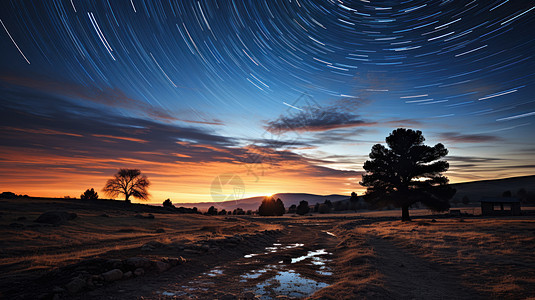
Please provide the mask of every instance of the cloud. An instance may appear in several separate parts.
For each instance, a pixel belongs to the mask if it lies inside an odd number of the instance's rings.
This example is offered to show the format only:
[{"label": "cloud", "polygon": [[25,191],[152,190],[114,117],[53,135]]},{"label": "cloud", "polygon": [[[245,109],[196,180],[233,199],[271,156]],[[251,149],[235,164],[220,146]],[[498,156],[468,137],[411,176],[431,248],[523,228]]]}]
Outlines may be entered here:
[{"label": "cloud", "polygon": [[375,125],[376,123],[363,120],[360,116],[353,113],[344,111],[334,106],[324,107],[315,107],[307,106],[298,111],[297,113],[286,116],[281,116],[275,120],[267,122],[266,128],[269,132],[276,133],[282,133],[290,131],[303,132],[318,132],[344,128],[361,127]]},{"label": "cloud", "polygon": [[449,142],[464,143],[478,143],[495,142],[503,140],[496,136],[480,134],[464,134],[456,132],[446,132],[440,134],[440,138],[445,140]]},{"label": "cloud", "polygon": [[71,101],[84,101],[95,104],[111,107],[131,110],[140,115],[167,122],[174,121],[178,121],[196,124],[219,125],[223,125],[222,121],[217,119],[192,120],[178,117],[178,114],[170,112],[162,108],[156,107],[145,102],[131,97],[124,93],[121,89],[113,87],[103,87],[89,86],[68,82],[63,82],[51,80],[38,79],[30,77],[2,76],[0,79],[0,84],[4,85],[6,90],[25,89],[25,93],[29,93],[28,89],[35,93],[44,94],[59,97]]}]

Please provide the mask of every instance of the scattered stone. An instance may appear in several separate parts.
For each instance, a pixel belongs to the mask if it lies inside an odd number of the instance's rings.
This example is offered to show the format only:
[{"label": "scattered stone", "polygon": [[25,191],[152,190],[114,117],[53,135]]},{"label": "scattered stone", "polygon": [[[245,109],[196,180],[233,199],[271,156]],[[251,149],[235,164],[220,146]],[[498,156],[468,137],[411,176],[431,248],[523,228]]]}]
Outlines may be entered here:
[{"label": "scattered stone", "polygon": [[171,268],[171,265],[165,262],[159,261],[155,261],[153,264],[154,268],[160,273],[164,272]]},{"label": "scattered stone", "polygon": [[171,265],[171,266],[175,266],[180,265],[185,263],[186,261],[183,257],[179,256],[180,257],[174,257],[164,258],[163,261]]},{"label": "scattered stone", "polygon": [[65,287],[69,293],[74,294],[80,292],[86,285],[86,281],[80,278],[77,277],[75,278],[67,284],[66,283]]},{"label": "scattered stone", "polygon": [[76,213],[69,213],[65,211],[50,211],[42,214],[33,222],[42,223],[44,223],[53,225],[58,226],[63,224],[70,220],[76,219],[77,215]]},{"label": "scattered stone", "polygon": [[432,219],[431,222],[435,223],[436,221],[437,223],[436,219]]},{"label": "scattered stone", "polygon": [[144,269],[142,268],[137,268],[136,270],[135,268],[134,275],[137,277],[144,275]]},{"label": "scattered stone", "polygon": [[130,257],[132,258],[128,258],[124,263],[134,269],[141,268],[148,268],[151,266],[151,262],[149,259],[142,257]]},{"label": "scattered stone", "polygon": [[134,274],[130,271],[127,272],[123,274],[123,278],[128,279],[132,277],[133,275]]},{"label": "scattered stone", "polygon": [[106,267],[107,265],[108,269],[121,269],[123,266],[123,261],[119,259],[108,259],[106,262]]},{"label": "scattered stone", "polygon": [[57,286],[55,286],[52,290],[52,292],[57,294],[58,293],[64,293],[66,290],[64,288]]},{"label": "scattered stone", "polygon": [[104,213],[105,214],[101,214],[100,217],[102,217],[109,218],[110,216],[109,215]]},{"label": "scattered stone", "polygon": [[119,269],[114,269],[107,272],[101,274],[105,281],[110,282],[116,281],[121,279],[123,276],[123,272]]},{"label": "scattered stone", "polygon": [[156,233],[165,233],[165,230],[162,228],[158,228],[156,231]]}]

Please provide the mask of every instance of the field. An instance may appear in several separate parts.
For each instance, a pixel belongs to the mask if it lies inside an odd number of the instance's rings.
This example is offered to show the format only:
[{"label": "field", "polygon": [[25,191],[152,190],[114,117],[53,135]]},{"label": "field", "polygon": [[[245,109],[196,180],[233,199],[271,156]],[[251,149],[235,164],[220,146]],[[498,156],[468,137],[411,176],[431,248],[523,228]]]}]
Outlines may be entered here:
[{"label": "field", "polygon": [[[71,199],[19,199],[0,199],[1,254],[0,298],[42,299],[164,299],[168,298],[271,299],[283,295],[289,298],[336,299],[370,299],[385,298],[408,299],[525,299],[535,297],[535,216],[526,216],[497,218],[433,216],[422,210],[413,210],[414,222],[403,223],[398,220],[399,211],[388,211],[342,214],[273,217],[241,216],[206,216],[195,214],[180,214],[163,208],[144,205],[129,205],[116,201],[85,202]],[[127,268],[123,263],[131,257],[141,257],[154,263],[140,276],[124,276],[118,280],[96,281],[95,276],[114,268]],[[46,225],[33,222],[42,212],[61,210],[77,213],[77,217],[59,226]],[[160,269],[157,263],[170,257],[182,257],[186,261],[171,268]],[[78,289],[70,289],[79,278],[86,280]]]}]

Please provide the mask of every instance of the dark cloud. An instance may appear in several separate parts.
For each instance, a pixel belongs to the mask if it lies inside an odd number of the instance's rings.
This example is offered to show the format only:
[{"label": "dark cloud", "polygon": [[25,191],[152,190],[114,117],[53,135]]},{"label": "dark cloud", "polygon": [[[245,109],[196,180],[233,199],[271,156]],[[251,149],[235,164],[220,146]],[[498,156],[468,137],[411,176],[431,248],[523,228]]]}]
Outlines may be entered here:
[{"label": "dark cloud", "polygon": [[[316,165],[318,161],[304,157],[287,149],[278,149],[273,140],[260,140],[261,145],[240,147],[243,142],[234,138],[220,135],[210,129],[185,126],[130,117],[121,116],[108,111],[104,112],[95,108],[83,106],[49,95],[26,93],[22,102],[18,99],[20,95],[7,92],[0,96],[0,128],[2,132],[0,143],[0,151],[3,155],[0,161],[9,162],[23,169],[36,171],[40,168],[63,170],[70,173],[99,173],[134,164],[142,163],[150,165],[159,164],[168,166],[179,165],[180,162],[205,163],[255,164],[267,168],[275,167],[284,169],[290,166],[299,166],[293,171],[297,175],[301,172],[306,172],[307,176],[321,176],[340,177],[348,175],[357,176],[358,172],[338,170]],[[61,164],[51,166],[47,159],[61,161]],[[306,146],[306,143],[292,143],[293,146]]]},{"label": "dark cloud", "polygon": [[457,132],[446,132],[439,134],[440,138],[445,140],[449,142],[464,143],[475,143],[496,142],[503,140],[496,136],[480,134],[464,134]]},{"label": "dark cloud", "polygon": [[268,122],[266,128],[269,131],[275,133],[284,133],[289,131],[304,132],[318,132],[336,129],[344,128],[359,127],[375,125],[376,123],[363,120],[360,116],[350,112],[344,111],[334,106],[324,107],[315,107],[307,106],[288,116],[281,116],[276,120]]},{"label": "dark cloud", "polygon": [[121,89],[109,87],[103,87],[89,86],[66,82],[38,79],[31,77],[4,76],[0,78],[0,86],[4,86],[4,90],[16,90],[23,89],[25,94],[31,92],[61,98],[73,101],[77,100],[106,106],[134,111],[138,114],[162,121],[178,121],[190,123],[214,125],[222,125],[222,121],[217,119],[205,120],[191,120],[179,117],[174,113],[168,111],[160,107],[156,107],[145,102],[131,97],[124,93]]}]

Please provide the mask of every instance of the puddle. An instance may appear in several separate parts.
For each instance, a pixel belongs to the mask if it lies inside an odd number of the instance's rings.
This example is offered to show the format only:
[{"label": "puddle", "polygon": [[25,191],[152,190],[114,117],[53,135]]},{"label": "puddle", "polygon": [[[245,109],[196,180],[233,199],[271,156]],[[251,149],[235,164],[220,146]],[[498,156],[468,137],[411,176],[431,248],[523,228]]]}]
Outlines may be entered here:
[{"label": "puddle", "polygon": [[[203,273],[175,291],[156,291],[163,296],[202,298],[217,286],[216,282],[230,282],[239,283],[234,287],[244,291],[251,291],[263,299],[275,299],[280,296],[304,298],[329,285],[321,279],[334,275],[329,265],[331,261],[329,257],[332,253],[327,252],[325,248],[311,251],[307,251],[305,255],[293,258],[289,261],[284,261],[263,265],[260,255],[268,255],[290,249],[304,247],[302,243],[287,244],[275,243],[265,248],[263,252],[248,254],[242,260],[237,262],[238,265],[252,265],[240,275],[234,275],[229,266],[217,266]],[[308,273],[299,273],[302,268],[306,269]]]},{"label": "puddle", "polygon": [[215,277],[223,274],[223,270],[219,267],[217,267],[207,272],[203,273],[203,275],[206,275],[211,277]]},{"label": "puddle", "polygon": [[[330,254],[324,249],[321,249],[313,251],[308,251],[307,255],[302,256],[297,258],[292,258],[291,262],[292,264],[295,263],[305,260],[309,258],[312,258],[316,256],[322,255],[326,255]],[[314,261],[318,262],[319,260],[313,260],[313,265],[314,263]]]},{"label": "puddle", "polygon": [[285,246],[279,243],[275,243],[271,246],[269,246],[265,248],[265,252],[259,253],[255,253],[244,255],[244,258],[251,258],[260,255],[264,255],[277,252],[284,249],[291,249],[295,248],[302,247],[305,245],[301,243],[290,244]]},{"label": "puddle", "polygon": [[272,299],[279,295],[283,295],[291,297],[305,297],[320,289],[328,286],[329,284],[306,278],[297,273],[293,270],[286,271],[280,271],[273,277],[261,283],[256,285],[253,291],[255,294],[260,295],[260,299]]}]

